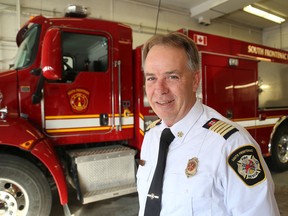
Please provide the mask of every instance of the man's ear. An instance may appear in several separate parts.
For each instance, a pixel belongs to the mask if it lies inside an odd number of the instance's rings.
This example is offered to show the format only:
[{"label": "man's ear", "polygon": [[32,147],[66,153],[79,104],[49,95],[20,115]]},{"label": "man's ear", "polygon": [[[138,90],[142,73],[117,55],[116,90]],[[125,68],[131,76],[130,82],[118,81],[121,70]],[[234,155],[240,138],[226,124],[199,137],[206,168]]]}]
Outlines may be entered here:
[{"label": "man's ear", "polygon": [[200,81],[201,78],[200,73],[199,71],[195,71],[194,73],[193,80],[193,91],[196,92],[197,92],[197,91]]}]

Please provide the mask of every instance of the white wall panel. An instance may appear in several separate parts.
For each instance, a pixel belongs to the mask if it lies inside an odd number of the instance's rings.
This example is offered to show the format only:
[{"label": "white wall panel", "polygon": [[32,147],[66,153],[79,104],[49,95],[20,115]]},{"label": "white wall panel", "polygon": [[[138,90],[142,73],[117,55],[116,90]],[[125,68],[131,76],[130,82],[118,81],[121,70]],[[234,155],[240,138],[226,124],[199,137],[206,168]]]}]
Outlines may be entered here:
[{"label": "white wall panel", "polygon": [[0,15],[0,70],[8,69],[9,68],[9,64],[13,64],[15,54],[17,49],[16,47],[15,40],[16,34],[18,30],[16,26],[17,26],[17,20],[15,14],[15,12],[11,11],[3,11]]},{"label": "white wall panel", "polygon": [[283,24],[277,27],[265,29],[263,32],[263,43],[268,46],[270,46],[276,48],[283,49],[288,51],[288,24],[286,23],[287,24]]}]

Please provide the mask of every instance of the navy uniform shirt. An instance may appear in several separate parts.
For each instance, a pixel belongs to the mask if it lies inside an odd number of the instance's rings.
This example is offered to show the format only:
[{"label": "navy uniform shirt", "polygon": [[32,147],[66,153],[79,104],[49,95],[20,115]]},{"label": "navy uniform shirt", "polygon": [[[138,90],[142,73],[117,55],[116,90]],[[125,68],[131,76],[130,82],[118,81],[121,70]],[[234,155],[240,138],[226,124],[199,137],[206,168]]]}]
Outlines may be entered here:
[{"label": "navy uniform shirt", "polygon": [[[246,130],[225,118],[214,110],[204,105],[197,101],[191,110],[185,117],[170,128],[175,137],[169,148],[164,177],[161,216],[183,216],[238,215],[253,216],[257,215],[266,216],[275,216],[280,215],[274,195],[274,184],[270,173],[262,156],[258,145]],[[145,135],[141,152],[141,159],[143,162],[139,167],[137,174],[137,185],[140,207],[139,216],[143,215],[149,187],[153,177],[157,162],[160,135],[162,131],[166,126],[164,122],[160,122],[144,134]]]}]

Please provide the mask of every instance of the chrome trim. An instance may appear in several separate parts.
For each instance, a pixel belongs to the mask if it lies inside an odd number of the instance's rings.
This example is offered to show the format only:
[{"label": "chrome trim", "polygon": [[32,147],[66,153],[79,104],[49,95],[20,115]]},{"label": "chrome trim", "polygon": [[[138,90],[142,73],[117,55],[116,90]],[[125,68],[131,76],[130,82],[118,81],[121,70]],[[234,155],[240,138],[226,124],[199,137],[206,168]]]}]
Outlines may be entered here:
[{"label": "chrome trim", "polygon": [[5,107],[0,109],[0,119],[3,119],[1,120],[5,119],[8,113],[8,110],[6,105]]},{"label": "chrome trim", "polygon": [[119,60],[117,61],[118,71],[118,100],[119,116],[119,131],[122,131],[122,101],[121,86],[121,61]]}]

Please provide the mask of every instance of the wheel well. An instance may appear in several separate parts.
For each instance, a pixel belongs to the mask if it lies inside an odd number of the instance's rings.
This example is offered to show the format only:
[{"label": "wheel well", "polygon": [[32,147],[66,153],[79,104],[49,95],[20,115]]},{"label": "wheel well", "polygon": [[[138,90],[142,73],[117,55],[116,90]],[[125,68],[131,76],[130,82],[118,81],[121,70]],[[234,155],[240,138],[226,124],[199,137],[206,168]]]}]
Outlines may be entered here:
[{"label": "wheel well", "polygon": [[282,121],[279,127],[281,127],[285,125],[286,126],[288,126],[288,115],[285,119],[285,120]]},{"label": "wheel well", "polygon": [[6,154],[14,155],[22,158],[30,162],[40,169],[41,172],[45,175],[48,180],[50,185],[51,185],[55,184],[54,180],[46,166],[36,157],[28,151],[25,151],[16,147],[2,144],[1,146],[0,144],[0,152],[2,152]]},{"label": "wheel well", "polygon": [[272,143],[273,145],[273,143],[275,139],[275,138],[279,132],[279,129],[283,127],[288,127],[288,116],[283,120],[282,121],[274,130],[275,130],[273,134],[272,139],[271,138]]}]

